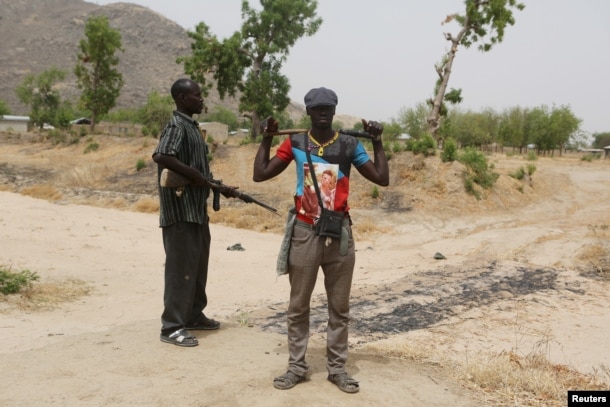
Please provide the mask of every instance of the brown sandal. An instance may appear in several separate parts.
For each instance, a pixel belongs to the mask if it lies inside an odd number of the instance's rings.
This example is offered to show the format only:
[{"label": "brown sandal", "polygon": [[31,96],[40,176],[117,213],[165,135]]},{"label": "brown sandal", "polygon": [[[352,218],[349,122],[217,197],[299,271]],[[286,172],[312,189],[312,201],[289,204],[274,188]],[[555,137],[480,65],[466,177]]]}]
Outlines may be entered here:
[{"label": "brown sandal", "polygon": [[327,380],[336,385],[339,389],[347,393],[357,393],[359,390],[359,383],[354,379],[348,376],[347,373],[341,373],[337,374],[329,374]]},{"label": "brown sandal", "polygon": [[290,371],[288,371],[282,375],[275,378],[273,382],[273,386],[277,389],[283,390],[287,390],[306,380],[305,376],[300,376]]}]

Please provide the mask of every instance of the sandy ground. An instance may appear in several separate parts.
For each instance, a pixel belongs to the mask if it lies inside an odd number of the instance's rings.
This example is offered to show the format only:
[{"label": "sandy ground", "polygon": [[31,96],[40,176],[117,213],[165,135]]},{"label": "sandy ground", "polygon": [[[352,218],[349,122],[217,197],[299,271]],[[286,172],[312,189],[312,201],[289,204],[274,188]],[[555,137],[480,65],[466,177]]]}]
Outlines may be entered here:
[{"label": "sandy ground", "polygon": [[[463,406],[484,405],[479,395],[459,384],[450,366],[475,355],[511,351],[524,356],[541,348],[552,362],[566,365],[585,373],[600,373],[610,366],[608,346],[610,311],[609,282],[579,273],[585,264],[578,256],[594,245],[607,245],[610,221],[610,163],[548,160],[537,161],[537,178],[558,179],[547,200],[506,210],[449,216],[422,210],[385,214],[377,232],[357,241],[357,260],[353,294],[351,344],[348,372],[360,381],[361,391],[355,395],[344,394],[326,380],[323,287],[320,276],[312,309],[312,335],[308,359],[313,368],[310,380],[287,392],[273,389],[272,378],[286,369],[287,351],[283,325],[289,288],[287,278],[275,276],[275,261],[281,238],[278,233],[262,233],[212,224],[213,238],[208,292],[210,303],[205,313],[222,322],[220,331],[197,333],[201,345],[195,348],[182,348],[159,342],[164,257],[157,215],[50,202],[0,190],[0,263],[15,270],[28,269],[41,274],[41,282],[84,282],[90,294],[48,309],[26,311],[0,304],[0,406],[158,406],[169,405],[218,406],[335,406],[362,405]],[[406,344],[438,359],[438,363],[424,363],[381,356],[366,345],[376,342],[389,348]],[[376,217],[375,211],[353,209],[353,219]],[[239,242],[245,251],[226,250]],[[435,260],[434,253],[441,252],[447,259]]]}]

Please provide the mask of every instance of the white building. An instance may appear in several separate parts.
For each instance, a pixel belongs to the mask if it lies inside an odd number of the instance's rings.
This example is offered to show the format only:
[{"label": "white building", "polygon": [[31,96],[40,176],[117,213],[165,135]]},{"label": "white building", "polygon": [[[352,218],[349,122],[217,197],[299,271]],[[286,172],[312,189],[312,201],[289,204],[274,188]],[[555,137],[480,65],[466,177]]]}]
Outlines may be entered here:
[{"label": "white building", "polygon": [[29,116],[21,116],[5,115],[0,117],[0,131],[10,131],[19,133],[23,133],[27,132],[30,120]]}]

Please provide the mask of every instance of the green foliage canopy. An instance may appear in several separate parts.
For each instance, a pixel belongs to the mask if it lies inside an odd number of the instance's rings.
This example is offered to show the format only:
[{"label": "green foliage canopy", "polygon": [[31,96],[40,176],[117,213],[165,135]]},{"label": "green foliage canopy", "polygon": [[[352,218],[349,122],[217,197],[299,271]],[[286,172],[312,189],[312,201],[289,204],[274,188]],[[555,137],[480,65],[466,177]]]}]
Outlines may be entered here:
[{"label": "green foliage canopy", "polygon": [[22,82],[16,89],[17,96],[22,103],[31,109],[29,115],[32,123],[42,129],[44,124],[47,123],[56,126],[60,125],[60,112],[62,105],[61,98],[59,92],[55,87],[56,83],[65,78],[66,72],[54,67],[42,72],[38,75],[29,74],[25,76]]},{"label": "green foliage canopy", "polygon": [[5,101],[0,99],[0,116],[6,115],[10,115],[11,114],[11,110],[10,109]]},{"label": "green foliage canopy", "polygon": [[123,85],[122,74],[115,68],[119,62],[119,58],[115,55],[118,50],[123,51],[120,31],[110,28],[107,16],[97,16],[88,18],[85,27],[85,38],[80,41],[79,46],[80,51],[77,55],[77,64],[74,70],[77,80],[77,87],[82,90],[80,101],[82,107],[91,112],[91,132],[95,127],[97,118],[105,114],[114,107]]},{"label": "green foliage canopy", "polygon": [[221,106],[217,106],[212,113],[208,113],[205,117],[206,121],[223,123],[227,125],[229,131],[236,131],[239,126],[239,122],[237,116],[233,112],[226,108]]},{"label": "green foliage canopy", "polygon": [[160,95],[157,91],[153,91],[148,95],[146,105],[140,109],[138,113],[138,120],[144,125],[144,134],[150,134],[154,136],[158,136],[166,124],[170,119],[175,106],[174,102],[170,95]]},{"label": "green foliage canopy", "polygon": [[316,15],[317,0],[260,0],[262,10],[252,9],[247,0],[242,3],[242,15],[243,23],[240,31],[221,41],[209,31],[209,27],[203,21],[197,25],[194,32],[187,33],[192,40],[191,55],[178,58],[176,63],[182,63],[186,73],[201,84],[205,95],[212,86],[210,75],[216,82],[216,87],[222,99],[226,95],[235,96],[237,92],[241,92],[239,112],[252,120],[252,136],[257,137],[261,119],[277,111],[283,111],[289,103],[288,93],[290,88],[288,80],[280,71],[290,49],[301,37],[315,35],[323,20]]},{"label": "green foliage canopy", "polygon": [[436,83],[434,96],[430,102],[432,109],[427,121],[430,134],[435,136],[441,125],[441,118],[446,115],[444,100],[455,104],[462,101],[461,90],[452,89],[447,92],[448,84],[457,50],[460,44],[467,48],[479,42],[479,50],[486,52],[503,40],[506,27],[515,23],[512,9],[523,10],[525,5],[514,0],[464,0],[465,9],[463,13],[455,13],[447,16],[444,23],[455,22],[461,27],[455,36],[450,33],[444,33],[446,39],[451,45],[450,49],[435,68],[439,78]]}]

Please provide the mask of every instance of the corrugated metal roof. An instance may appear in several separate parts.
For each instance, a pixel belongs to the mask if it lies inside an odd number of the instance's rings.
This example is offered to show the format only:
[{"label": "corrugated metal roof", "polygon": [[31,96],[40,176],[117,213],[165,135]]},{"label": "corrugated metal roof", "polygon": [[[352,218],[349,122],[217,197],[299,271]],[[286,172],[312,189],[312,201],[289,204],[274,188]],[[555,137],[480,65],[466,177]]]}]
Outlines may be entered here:
[{"label": "corrugated metal roof", "polygon": [[29,116],[25,116],[5,115],[0,115],[0,119],[3,120],[12,121],[16,121],[29,122],[30,120]]}]

